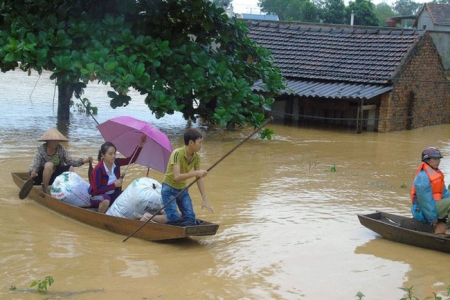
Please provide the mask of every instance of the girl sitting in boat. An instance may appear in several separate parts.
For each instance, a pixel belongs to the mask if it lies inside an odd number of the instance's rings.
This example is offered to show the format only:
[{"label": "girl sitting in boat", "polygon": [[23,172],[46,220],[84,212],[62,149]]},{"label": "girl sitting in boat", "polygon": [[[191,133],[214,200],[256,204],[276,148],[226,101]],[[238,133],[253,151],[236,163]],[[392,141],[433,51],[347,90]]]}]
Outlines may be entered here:
[{"label": "girl sitting in boat", "polygon": [[121,175],[120,167],[134,162],[138,157],[142,148],[146,141],[145,134],[141,139],[133,159],[132,157],[122,158],[116,158],[116,148],[114,144],[110,142],[107,142],[102,145],[99,151],[98,158],[99,163],[95,167],[90,175],[91,180],[90,184],[89,193],[92,196],[90,200],[92,207],[98,207],[98,213],[105,213],[109,207],[122,192],[122,187],[123,179]]}]

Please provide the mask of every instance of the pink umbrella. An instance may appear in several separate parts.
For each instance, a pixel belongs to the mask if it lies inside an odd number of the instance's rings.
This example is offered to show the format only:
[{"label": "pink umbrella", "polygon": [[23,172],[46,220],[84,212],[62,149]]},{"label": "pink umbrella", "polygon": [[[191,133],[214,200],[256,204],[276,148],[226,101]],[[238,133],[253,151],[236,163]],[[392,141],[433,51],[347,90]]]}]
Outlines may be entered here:
[{"label": "pink umbrella", "polygon": [[146,141],[140,154],[136,160],[135,163],[157,170],[163,173],[166,171],[167,166],[172,150],[171,144],[167,136],[162,132],[148,123],[128,116],[123,116],[110,119],[99,125],[97,127],[105,140],[114,144],[119,152],[128,157],[132,156],[141,139],[142,135],[146,135]]}]

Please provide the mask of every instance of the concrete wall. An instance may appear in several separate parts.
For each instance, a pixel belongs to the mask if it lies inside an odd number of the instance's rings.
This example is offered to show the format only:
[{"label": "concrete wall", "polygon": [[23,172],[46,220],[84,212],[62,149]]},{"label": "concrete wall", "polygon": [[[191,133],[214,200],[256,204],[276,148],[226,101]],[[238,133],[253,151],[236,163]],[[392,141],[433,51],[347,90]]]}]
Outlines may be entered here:
[{"label": "concrete wall", "polygon": [[434,26],[433,22],[429,13],[425,8],[420,15],[417,24],[417,29],[422,30],[434,30]]},{"label": "concrete wall", "polygon": [[447,31],[431,31],[429,32],[437,49],[438,49],[439,53],[441,56],[443,65],[444,65],[445,70],[450,70],[450,27],[446,27]]},{"label": "concrete wall", "polygon": [[437,48],[442,58],[443,63],[446,70],[450,70],[450,26],[438,25],[433,24],[433,22],[429,13],[427,10],[423,10],[418,19],[417,25],[417,29],[422,30],[426,29],[430,33]]}]

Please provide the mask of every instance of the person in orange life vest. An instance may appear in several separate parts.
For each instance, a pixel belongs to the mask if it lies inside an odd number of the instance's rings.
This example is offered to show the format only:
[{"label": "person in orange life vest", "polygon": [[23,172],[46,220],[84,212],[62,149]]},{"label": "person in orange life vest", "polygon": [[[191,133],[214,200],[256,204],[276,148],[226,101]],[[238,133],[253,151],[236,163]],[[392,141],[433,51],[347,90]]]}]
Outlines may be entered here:
[{"label": "person in orange life vest", "polygon": [[411,191],[411,198],[412,204],[411,211],[414,218],[420,221],[429,223],[433,226],[435,233],[444,233],[442,229],[438,225],[440,220],[447,219],[446,224],[446,234],[450,234],[450,195],[448,190],[445,185],[444,179],[444,175],[439,169],[440,159],[443,157],[438,149],[434,147],[428,147],[422,153],[422,162],[417,169],[413,184]]}]

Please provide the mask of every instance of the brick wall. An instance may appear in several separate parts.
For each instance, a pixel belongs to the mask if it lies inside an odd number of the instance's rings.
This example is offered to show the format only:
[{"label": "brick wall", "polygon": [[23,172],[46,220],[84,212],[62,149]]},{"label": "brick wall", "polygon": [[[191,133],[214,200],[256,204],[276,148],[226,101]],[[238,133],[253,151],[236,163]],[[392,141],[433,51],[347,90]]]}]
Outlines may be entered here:
[{"label": "brick wall", "polygon": [[389,96],[383,97],[380,106],[380,119],[378,131],[385,132],[418,128],[420,127],[450,123],[450,82],[446,80],[445,71],[437,50],[429,34],[425,33],[423,37],[405,59],[402,68],[394,80],[394,87]]},{"label": "brick wall", "polygon": [[379,112],[378,132],[387,132],[392,131],[391,128],[390,116],[392,115],[392,98],[391,100],[392,93],[385,93],[385,94],[381,96],[381,98]]}]

